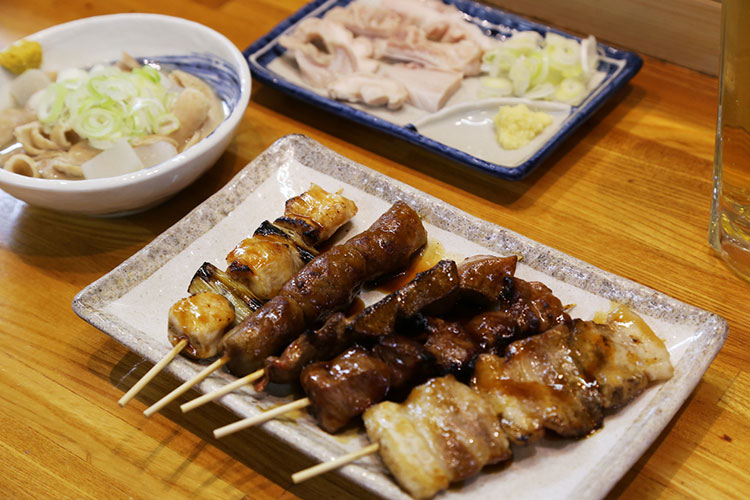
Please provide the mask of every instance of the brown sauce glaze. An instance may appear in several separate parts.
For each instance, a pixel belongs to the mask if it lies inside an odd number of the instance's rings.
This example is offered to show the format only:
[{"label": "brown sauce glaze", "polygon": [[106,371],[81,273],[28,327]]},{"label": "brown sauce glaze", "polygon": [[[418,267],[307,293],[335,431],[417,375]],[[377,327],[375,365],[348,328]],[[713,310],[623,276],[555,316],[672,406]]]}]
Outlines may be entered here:
[{"label": "brown sauce glaze", "polygon": [[427,244],[412,258],[408,267],[400,273],[390,276],[385,280],[377,283],[372,287],[380,291],[387,294],[395,292],[414,279],[417,274],[431,268],[444,258],[446,252],[442,244],[435,240],[429,240]]}]

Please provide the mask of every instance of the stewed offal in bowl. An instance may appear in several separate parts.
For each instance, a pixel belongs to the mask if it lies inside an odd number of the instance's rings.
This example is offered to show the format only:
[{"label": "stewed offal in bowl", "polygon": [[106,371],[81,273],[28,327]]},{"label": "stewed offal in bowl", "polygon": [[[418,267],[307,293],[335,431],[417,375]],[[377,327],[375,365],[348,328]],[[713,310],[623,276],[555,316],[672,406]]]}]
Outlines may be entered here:
[{"label": "stewed offal in bowl", "polygon": [[[212,166],[228,145],[246,107],[250,91],[250,75],[243,57],[234,45],[222,35],[202,25],[178,18],[145,14],[126,14],[91,18],[60,25],[27,37],[22,46],[26,49],[10,68],[19,73],[1,70],[0,89],[0,188],[33,205],[74,213],[96,215],[123,213],[148,208],[175,194]],[[27,49],[36,46],[41,58]],[[24,68],[25,57],[31,62]]]}]

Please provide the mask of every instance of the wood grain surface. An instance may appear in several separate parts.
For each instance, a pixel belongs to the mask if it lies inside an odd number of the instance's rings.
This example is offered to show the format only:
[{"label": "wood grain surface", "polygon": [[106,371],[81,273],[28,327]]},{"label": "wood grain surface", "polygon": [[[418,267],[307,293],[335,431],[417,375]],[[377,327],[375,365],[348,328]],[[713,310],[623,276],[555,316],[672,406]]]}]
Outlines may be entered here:
[{"label": "wood grain surface", "polygon": [[[70,308],[74,294],[136,252],[227,182],[235,173],[278,138],[289,133],[304,133],[343,155],[436,196],[479,217],[504,226],[592,264],[723,316],[730,324],[730,337],[702,380],[665,431],[608,496],[613,499],[746,498],[750,487],[750,425],[750,285],[731,273],[711,251],[707,243],[717,92],[717,79],[646,57],[644,67],[626,88],[525,181],[511,183],[482,175],[385,135],[333,117],[254,81],[252,99],[235,139],[213,169],[193,185],[160,207],[124,218],[83,218],[35,209],[0,191],[0,497],[12,499],[80,498],[103,499],[361,498],[366,496],[334,473],[294,486],[288,475],[311,463],[307,458],[253,429],[217,442],[210,431],[235,419],[218,405],[208,405],[183,416],[175,404],[148,420],[140,412],[178,384],[163,374],[124,409],[115,402],[151,366],[110,338],[77,318]],[[199,21],[223,33],[243,49],[301,6],[302,0],[198,0],[22,1],[0,0],[0,45],[61,22],[99,14],[142,11],[176,15]]]}]

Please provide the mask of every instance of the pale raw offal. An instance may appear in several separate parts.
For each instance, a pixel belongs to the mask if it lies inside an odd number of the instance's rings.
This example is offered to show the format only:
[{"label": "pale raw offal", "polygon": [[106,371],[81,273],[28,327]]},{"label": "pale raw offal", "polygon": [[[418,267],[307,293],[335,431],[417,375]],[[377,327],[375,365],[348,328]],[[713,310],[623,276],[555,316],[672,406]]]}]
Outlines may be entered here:
[{"label": "pale raw offal", "polygon": [[419,109],[434,112],[442,108],[447,100],[457,91],[461,84],[462,77],[460,73],[431,69],[408,65],[390,65],[382,69],[385,75],[403,84],[409,92],[408,102]]},{"label": "pale raw offal", "polygon": [[408,95],[406,87],[398,81],[381,76],[368,74],[353,74],[344,76],[338,79],[329,86],[329,96],[335,99],[356,103],[363,103],[370,106],[384,106],[390,109],[398,109],[402,107]]}]

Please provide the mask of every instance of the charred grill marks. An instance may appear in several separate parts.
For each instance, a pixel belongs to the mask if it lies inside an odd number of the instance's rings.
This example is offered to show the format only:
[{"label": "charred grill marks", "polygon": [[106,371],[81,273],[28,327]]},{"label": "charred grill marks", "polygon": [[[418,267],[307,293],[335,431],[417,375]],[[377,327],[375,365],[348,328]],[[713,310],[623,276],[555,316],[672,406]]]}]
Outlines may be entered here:
[{"label": "charred grill marks", "polygon": [[[277,297],[267,304],[275,301],[274,306],[264,307],[254,316],[248,318],[228,333],[224,339],[225,352],[230,356],[229,368],[234,374],[243,375],[261,367],[266,357],[277,354],[306,329],[338,309],[343,309],[353,300],[363,283],[396,271],[406,265],[413,254],[426,243],[427,236],[418,215],[403,202],[397,202],[366,231],[316,257],[283,286]],[[272,326],[265,321],[271,315],[278,320],[279,326]],[[293,308],[301,313],[300,320],[292,313]],[[295,317],[294,321],[288,320],[287,315]]]}]

